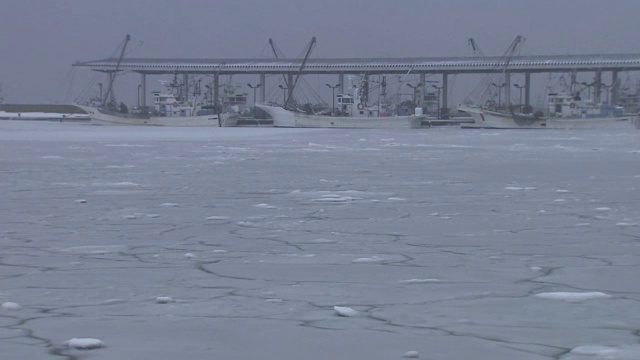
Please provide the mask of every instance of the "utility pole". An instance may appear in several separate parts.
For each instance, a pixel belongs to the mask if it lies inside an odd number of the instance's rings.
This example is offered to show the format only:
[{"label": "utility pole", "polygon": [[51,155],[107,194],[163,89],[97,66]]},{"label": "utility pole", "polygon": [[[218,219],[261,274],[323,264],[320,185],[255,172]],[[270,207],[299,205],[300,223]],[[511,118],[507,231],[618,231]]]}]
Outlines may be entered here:
[{"label": "utility pole", "polygon": [[513,84],[515,85],[513,86],[519,89],[519,104],[520,112],[522,112],[522,105],[523,107],[522,100],[522,92],[526,85]]},{"label": "utility pole", "polygon": [[441,117],[441,113],[440,115],[441,110],[440,105],[440,99],[441,91],[443,88],[443,86],[432,85],[432,87],[436,89],[438,94],[438,102],[437,107],[438,119],[442,118]]}]

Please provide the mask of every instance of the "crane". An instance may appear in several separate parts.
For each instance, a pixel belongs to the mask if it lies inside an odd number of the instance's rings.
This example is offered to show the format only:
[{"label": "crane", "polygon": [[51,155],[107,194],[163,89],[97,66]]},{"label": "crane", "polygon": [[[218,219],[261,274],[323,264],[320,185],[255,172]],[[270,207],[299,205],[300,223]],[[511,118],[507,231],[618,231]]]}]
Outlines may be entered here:
[{"label": "crane", "polygon": [[485,55],[480,48],[474,38],[469,38],[468,41],[468,43],[471,47],[474,53],[474,55],[485,56]]},{"label": "crane", "polygon": [[104,98],[102,100],[102,106],[105,105],[110,95],[113,97],[113,93],[112,91],[113,85],[116,75],[118,72],[122,61],[124,56],[127,45],[131,39],[131,35],[127,34],[124,41],[115,69],[111,74],[110,72],[108,88]]},{"label": "crane", "polygon": [[295,78],[293,82],[293,84],[289,84],[288,89],[288,97],[287,101],[285,105],[291,105],[293,91],[297,83],[303,69],[306,64],[309,57],[316,43],[316,37],[312,37],[312,38],[307,48],[307,50],[304,58],[299,68]]}]

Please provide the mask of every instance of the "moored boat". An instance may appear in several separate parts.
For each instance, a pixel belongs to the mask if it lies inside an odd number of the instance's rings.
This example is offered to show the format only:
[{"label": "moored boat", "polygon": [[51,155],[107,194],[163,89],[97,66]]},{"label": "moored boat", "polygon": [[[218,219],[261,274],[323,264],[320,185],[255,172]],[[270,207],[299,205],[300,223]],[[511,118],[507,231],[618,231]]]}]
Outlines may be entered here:
[{"label": "moored boat", "polygon": [[421,121],[427,117],[418,115],[406,116],[370,117],[333,116],[325,115],[309,115],[304,113],[287,110],[281,107],[257,104],[256,106],[269,114],[273,118],[273,127],[299,127],[322,128],[417,128],[421,127]]},{"label": "moored boat", "polygon": [[403,116],[390,116],[381,111],[382,106],[368,106],[362,98],[358,87],[354,87],[354,94],[336,94],[335,98],[337,105],[337,109],[333,109],[330,114],[316,114],[290,110],[277,106],[262,104],[255,105],[273,117],[273,127],[296,127],[319,128],[420,128],[422,121],[428,118],[418,110],[415,115]]},{"label": "moored boat", "polygon": [[640,128],[640,117],[637,113],[625,114],[623,107],[606,104],[595,103],[589,99],[582,99],[579,94],[573,95],[565,91],[559,93],[549,92],[547,99],[548,107],[546,112],[539,111],[532,113],[526,114],[507,109],[494,109],[487,107],[468,105],[459,107],[459,110],[467,113],[472,116],[473,122],[462,124],[463,128],[521,129],[621,129]]},{"label": "moored boat", "polygon": [[135,125],[158,126],[182,126],[186,127],[191,126],[232,127],[237,125],[238,113],[232,112],[216,113],[214,106],[204,106],[178,102],[175,96],[171,94],[158,92],[154,92],[154,106],[151,108],[129,112],[126,106],[90,106],[78,104],[77,106],[83,109],[91,117],[91,124],[102,125]]},{"label": "moored boat", "polygon": [[76,105],[85,111],[91,119],[90,125],[135,125],[158,126],[170,126],[183,127],[194,126],[225,127],[236,126],[239,114],[235,113],[227,113],[199,116],[170,117],[164,116],[155,116],[139,114],[124,114],[109,110],[81,105]]},{"label": "moored boat", "polygon": [[[461,124],[462,128],[519,129],[622,129],[640,128],[640,118],[638,113],[625,113],[624,107],[609,104],[607,95],[607,101],[603,103],[591,99],[583,99],[580,93],[594,84],[580,83],[586,87],[578,90],[574,75],[570,85],[561,77],[561,91],[547,93],[547,109],[535,111],[528,103],[522,105],[522,97],[519,105],[512,105],[510,95],[511,77],[508,69],[510,60],[517,47],[524,39],[519,35],[512,43],[505,54],[504,59],[500,61],[495,74],[490,74],[483,79],[485,86],[479,86],[480,96],[470,96],[470,98],[476,98],[480,101],[471,101],[464,105],[458,107],[458,111],[468,113],[474,121]],[[503,86],[506,94],[504,104],[501,100]],[[529,89],[529,83],[521,87],[515,85],[521,89]],[[496,94],[490,91],[491,86],[496,87]],[[498,95],[498,102],[494,101],[494,94]]]}]

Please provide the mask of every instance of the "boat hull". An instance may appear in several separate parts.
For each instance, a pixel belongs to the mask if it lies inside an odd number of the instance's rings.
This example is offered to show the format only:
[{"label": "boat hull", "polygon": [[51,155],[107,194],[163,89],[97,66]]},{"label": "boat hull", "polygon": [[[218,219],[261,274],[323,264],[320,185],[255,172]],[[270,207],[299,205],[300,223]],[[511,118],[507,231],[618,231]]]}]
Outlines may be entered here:
[{"label": "boat hull", "polygon": [[274,127],[314,128],[413,128],[417,128],[421,127],[421,121],[427,118],[422,116],[406,116],[384,117],[350,117],[310,115],[289,111],[279,107],[263,105],[255,105],[269,114],[272,118]]},{"label": "boat hull", "polygon": [[637,114],[615,117],[568,118],[519,118],[509,114],[505,114],[474,107],[462,107],[458,109],[467,113],[472,116],[473,122],[462,124],[461,127],[466,128],[507,129],[625,129],[640,128],[640,119]]},{"label": "boat hull", "polygon": [[219,115],[190,116],[180,117],[140,116],[129,114],[123,114],[107,111],[97,108],[81,105],[77,105],[87,113],[91,119],[91,124],[98,125],[125,125],[148,126],[188,127],[232,127],[237,125],[238,113],[224,113]]}]

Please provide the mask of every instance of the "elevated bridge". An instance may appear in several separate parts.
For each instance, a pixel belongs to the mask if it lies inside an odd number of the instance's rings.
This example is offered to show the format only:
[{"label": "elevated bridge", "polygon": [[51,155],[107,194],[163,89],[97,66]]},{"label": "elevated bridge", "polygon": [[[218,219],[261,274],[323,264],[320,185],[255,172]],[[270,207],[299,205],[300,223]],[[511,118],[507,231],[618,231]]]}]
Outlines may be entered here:
[{"label": "elevated bridge", "polygon": [[[301,59],[232,58],[224,59],[133,58],[122,59],[118,65],[118,59],[114,58],[74,63],[72,66],[112,74],[117,70],[135,72],[141,74],[142,93],[146,93],[146,75],[181,74],[186,78],[190,74],[209,74],[214,76],[214,87],[217,93],[219,75],[228,75],[252,74],[260,76],[260,101],[265,101],[265,74],[282,74],[291,78],[296,74],[336,74],[339,78],[340,90],[344,90],[344,74],[362,74],[366,76],[381,74],[416,74],[420,75],[421,93],[426,94],[425,74],[442,74],[442,108],[446,111],[448,104],[447,94],[448,86],[448,75],[457,74],[479,74],[505,71],[507,77],[505,98],[510,98],[510,75],[516,73],[525,74],[525,105],[530,104],[530,74],[535,73],[566,72],[595,72],[594,93],[599,97],[602,72],[612,72],[613,85],[617,83],[619,71],[640,71],[640,54],[591,54],[581,55],[515,56],[510,59],[507,67],[505,57],[436,57],[414,58],[343,58],[309,59],[300,71]],[[616,99],[616,87],[611,88],[612,99]]]}]

